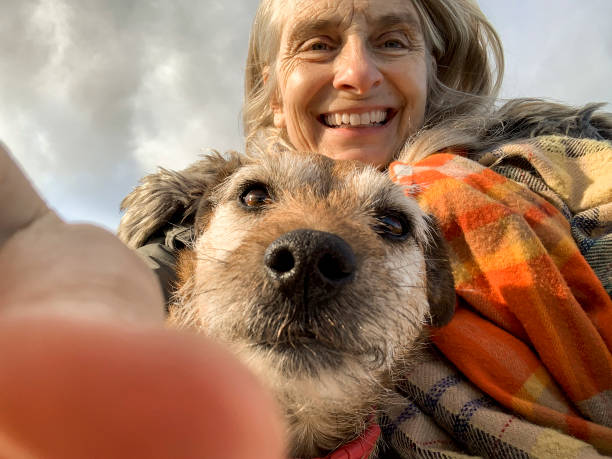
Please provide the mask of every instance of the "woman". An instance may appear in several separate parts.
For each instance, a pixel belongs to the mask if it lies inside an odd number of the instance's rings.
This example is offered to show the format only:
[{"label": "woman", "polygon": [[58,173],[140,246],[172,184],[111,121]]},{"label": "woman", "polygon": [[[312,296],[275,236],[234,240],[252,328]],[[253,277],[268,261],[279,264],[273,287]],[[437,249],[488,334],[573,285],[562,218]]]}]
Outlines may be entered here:
[{"label": "woman", "polygon": [[[611,122],[603,115],[590,116],[592,111],[576,112],[536,101],[516,103],[496,112],[492,108],[503,68],[501,49],[495,33],[476,6],[469,2],[377,0],[317,2],[313,0],[286,2],[273,0],[261,2],[254,25],[247,68],[245,109],[244,114],[248,148],[256,148],[260,142],[277,142],[280,148],[308,149],[339,159],[356,159],[386,168],[396,156],[413,162],[441,150],[453,147],[473,158],[491,161],[483,152],[505,140],[526,137],[539,130],[545,133],[561,132],[578,136],[609,137]],[[448,406],[434,404],[429,417],[409,402],[399,413],[389,412],[387,438],[399,453],[443,454],[444,450],[462,450],[482,454],[495,454],[495,450],[509,453],[537,455],[552,445],[562,445],[565,451],[594,453],[585,443],[574,441],[554,431],[506,416],[507,425],[493,436],[480,425],[469,422],[476,409],[486,405],[490,409],[484,413],[495,426],[504,412],[488,399],[477,397],[464,405],[449,436],[432,421],[445,425],[443,417],[449,415]],[[172,272],[171,253],[160,243],[151,241],[143,250],[167,272]],[[400,419],[407,419],[408,413],[419,414],[419,428],[432,434],[426,438],[417,438]],[[530,437],[531,444],[494,442],[518,425],[513,437]],[[540,416],[530,420],[559,428],[555,416],[529,405]],[[441,349],[452,347],[457,334],[449,333],[436,342]],[[411,380],[408,385],[414,399],[433,395],[418,390],[419,381]],[[511,175],[524,163],[515,162],[501,165]],[[497,73],[491,69],[487,45],[491,50]],[[456,374],[442,378],[458,386]],[[469,436],[487,439],[486,443],[470,442]],[[590,426],[580,425],[583,440]],[[118,304],[117,298],[107,298],[104,304]],[[448,365],[442,360],[433,358],[434,365]],[[596,431],[598,441],[607,437]],[[549,376],[546,372],[540,372],[541,379]],[[431,206],[426,195],[423,204]]]},{"label": "woman", "polygon": [[[480,113],[476,107],[488,109],[497,94],[503,72],[503,57],[500,43],[496,33],[477,7],[471,1],[449,2],[398,2],[333,2],[326,6],[313,2],[293,2],[283,7],[277,2],[265,1],[260,5],[252,32],[247,65],[244,122],[248,143],[264,133],[274,138],[279,136],[293,148],[319,152],[340,159],[356,159],[384,166],[400,151],[407,140],[425,125],[432,126],[452,115]],[[329,128],[340,124],[324,118],[330,114],[365,113],[382,109],[387,117],[376,130]],[[494,63],[489,63],[489,49]]]}]

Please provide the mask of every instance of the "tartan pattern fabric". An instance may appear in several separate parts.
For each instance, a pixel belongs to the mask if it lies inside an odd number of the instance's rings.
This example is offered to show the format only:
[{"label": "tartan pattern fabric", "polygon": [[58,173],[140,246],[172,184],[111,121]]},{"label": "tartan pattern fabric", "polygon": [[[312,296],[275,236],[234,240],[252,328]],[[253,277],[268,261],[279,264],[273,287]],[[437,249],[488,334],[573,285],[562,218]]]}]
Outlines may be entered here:
[{"label": "tartan pattern fabric", "polygon": [[543,457],[588,458],[601,456],[592,445],[560,432],[528,421],[519,415],[501,407],[496,401],[482,392],[435,350],[431,349],[400,385],[399,390],[404,399],[404,403],[386,407],[380,420],[385,441],[401,458],[450,458],[467,457],[466,454],[494,458],[520,458]]},{"label": "tartan pattern fabric", "polygon": [[[612,452],[612,301],[572,238],[569,222],[549,200],[470,159],[448,153],[438,153],[412,165],[396,162],[390,166],[390,176],[418,201],[423,209],[437,217],[449,248],[458,301],[455,317],[448,325],[436,331],[432,339],[444,357],[433,354],[401,384],[407,404],[389,408],[382,419],[383,435],[403,457],[455,457],[459,452],[494,457],[591,457]],[[574,215],[598,206],[597,195],[608,193],[610,185],[599,176],[589,184],[591,193],[581,203],[560,197]],[[522,157],[533,164],[528,151],[556,148],[563,139],[536,139],[530,142],[505,146],[506,150],[523,151]],[[588,140],[578,140],[574,151],[589,149]],[[604,167],[591,169],[592,178]]]},{"label": "tartan pattern fabric", "polygon": [[577,243],[580,251],[601,281],[608,294],[612,296],[612,149],[610,142],[558,136],[543,136],[517,143],[505,145],[493,151],[480,155],[479,162],[490,167],[494,171],[517,182],[524,184],[553,204],[570,222],[572,235]]}]

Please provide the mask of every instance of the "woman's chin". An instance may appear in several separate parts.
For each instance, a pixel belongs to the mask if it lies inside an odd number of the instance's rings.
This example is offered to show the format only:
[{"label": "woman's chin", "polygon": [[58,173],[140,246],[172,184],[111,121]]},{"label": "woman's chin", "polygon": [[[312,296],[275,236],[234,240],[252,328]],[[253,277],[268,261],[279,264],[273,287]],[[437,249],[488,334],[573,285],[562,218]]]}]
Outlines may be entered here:
[{"label": "woman's chin", "polygon": [[394,133],[394,119],[389,123],[384,125],[369,127],[340,127],[334,128],[326,127],[320,138],[319,144],[315,151],[336,160],[354,160],[380,167],[386,166],[392,159],[395,145],[390,145],[390,139],[398,138]]},{"label": "woman's chin", "polygon": [[335,160],[355,160],[378,167],[384,167],[392,160],[393,154],[389,146],[365,145],[357,145],[352,147],[340,146],[332,146],[323,146],[318,152]]}]

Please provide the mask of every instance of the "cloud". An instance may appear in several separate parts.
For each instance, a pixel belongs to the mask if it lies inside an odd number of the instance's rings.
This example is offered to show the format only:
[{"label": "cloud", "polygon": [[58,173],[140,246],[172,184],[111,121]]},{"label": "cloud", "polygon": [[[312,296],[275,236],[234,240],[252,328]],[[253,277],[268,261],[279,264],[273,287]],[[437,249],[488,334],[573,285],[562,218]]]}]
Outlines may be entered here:
[{"label": "cloud", "polygon": [[544,97],[579,106],[589,102],[612,102],[612,29],[609,25],[609,19],[612,15],[612,3],[608,0],[591,0],[579,2],[572,0],[539,1],[525,0],[506,2],[495,0],[479,0],[479,4],[500,35],[504,48],[506,60],[506,70],[502,95],[507,98],[524,96]]},{"label": "cloud", "polygon": [[0,19],[0,136],[9,146],[47,200],[69,219],[93,219],[113,228],[118,223],[118,203],[141,176],[160,165],[179,168],[191,162],[207,147],[241,149],[242,138],[239,120],[243,89],[243,71],[249,32],[256,2],[179,1],[175,2],[71,0],[4,0],[3,10],[11,12]]},{"label": "cloud", "polygon": [[[179,0],[171,1],[137,0],[2,0],[4,14],[0,15],[0,138],[10,147],[45,198],[68,220],[93,220],[113,229],[119,221],[119,202],[145,173],[152,172],[157,165],[180,168],[191,162],[207,148],[242,149],[240,111],[243,95],[243,74],[250,26],[258,1]],[[612,14],[612,3],[608,0],[584,0],[578,5],[574,0],[501,2],[497,0],[480,0],[481,5],[501,34],[507,57],[507,75],[503,96],[546,96],[575,104],[595,100],[612,101],[609,82],[612,72],[612,30],[607,23]]]}]

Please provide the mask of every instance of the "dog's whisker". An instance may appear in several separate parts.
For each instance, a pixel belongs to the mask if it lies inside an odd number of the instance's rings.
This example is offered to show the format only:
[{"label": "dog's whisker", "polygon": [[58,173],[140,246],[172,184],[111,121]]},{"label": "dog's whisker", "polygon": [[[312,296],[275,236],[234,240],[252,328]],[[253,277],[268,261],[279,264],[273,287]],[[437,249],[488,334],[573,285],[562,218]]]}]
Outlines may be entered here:
[{"label": "dog's whisker", "polygon": [[229,263],[225,260],[223,260],[208,254],[202,254],[200,253],[195,257],[197,261],[213,261],[220,264],[226,264]]},{"label": "dog's whisker", "polygon": [[219,288],[201,287],[203,288],[194,289],[190,292],[188,293],[195,298],[195,297],[200,296],[205,296],[215,292],[223,290],[221,289],[223,288]]}]

